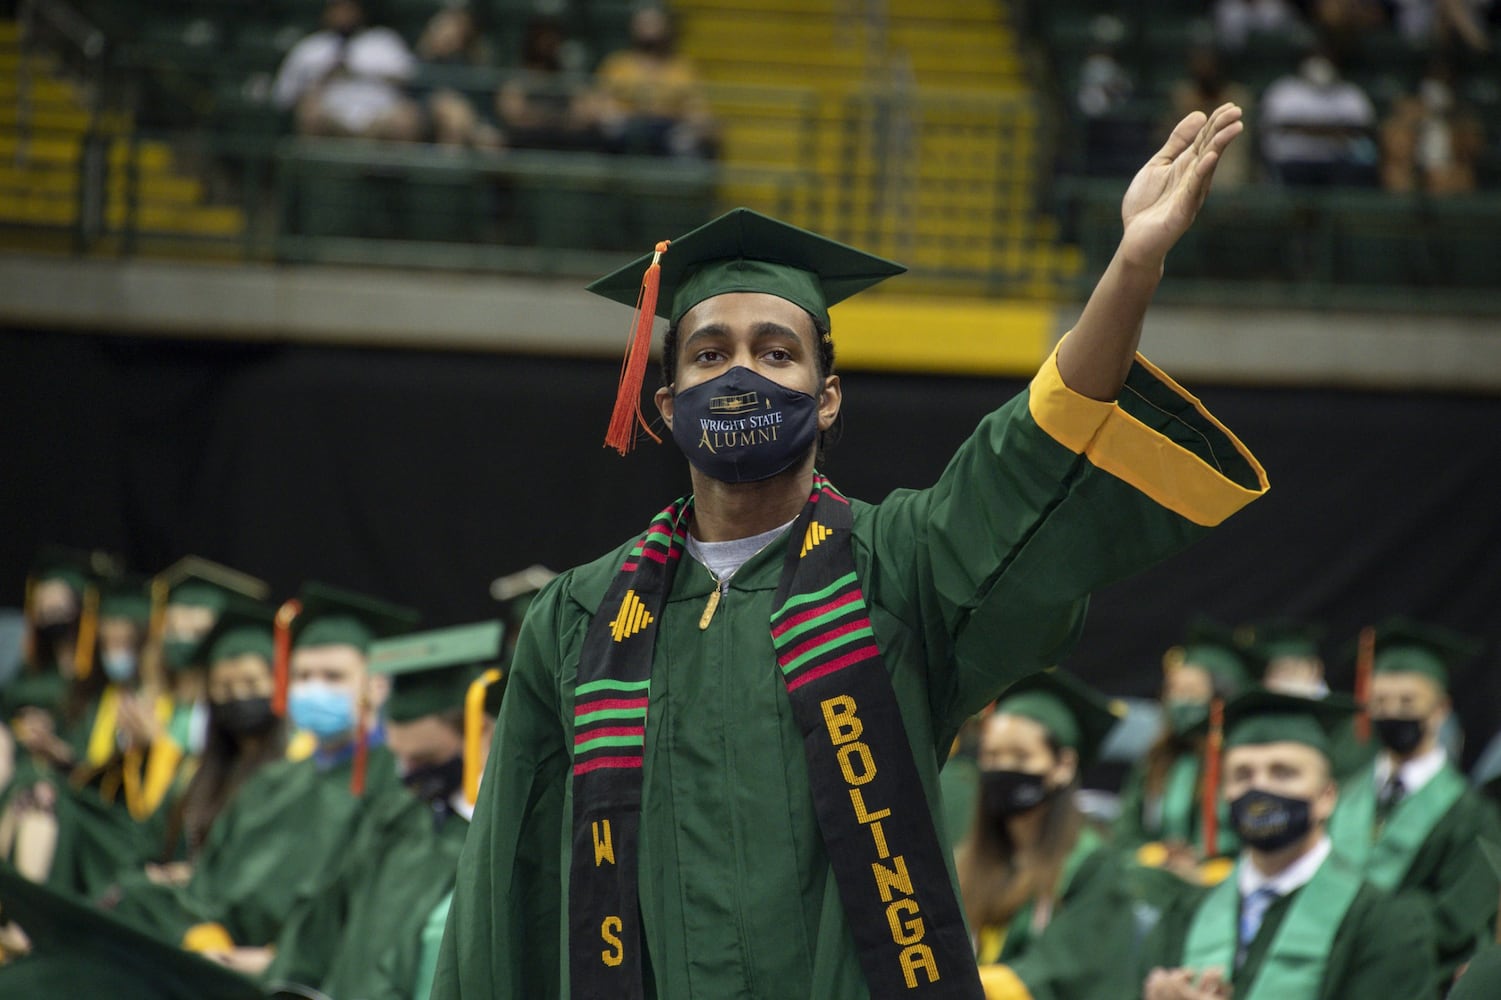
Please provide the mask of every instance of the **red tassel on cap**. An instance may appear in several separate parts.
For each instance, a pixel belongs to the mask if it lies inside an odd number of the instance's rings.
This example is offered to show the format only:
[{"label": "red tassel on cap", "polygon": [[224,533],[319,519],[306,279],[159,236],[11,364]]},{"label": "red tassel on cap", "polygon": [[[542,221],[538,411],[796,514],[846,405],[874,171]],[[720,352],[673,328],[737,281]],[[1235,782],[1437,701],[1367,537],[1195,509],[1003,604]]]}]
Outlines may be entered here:
[{"label": "red tassel on cap", "polygon": [[291,640],[291,625],[302,609],[301,602],[294,597],[282,604],[275,615],[274,624],[274,664],[275,682],[272,705],[273,711],[278,717],[286,718],[288,709],[289,671]]},{"label": "red tassel on cap", "polygon": [[670,245],[668,240],[656,244],[652,260],[643,277],[631,337],[623,363],[617,394],[605,441],[606,446],[614,448],[622,456],[634,447],[636,437],[635,428],[638,423],[656,443],[661,440],[650,428],[641,412],[640,397],[649,356],[660,283],[660,258]]},{"label": "red tassel on cap", "polygon": [[360,695],[355,740],[354,754],[350,786],[351,793],[356,797],[361,797],[365,791],[369,751],[367,736],[369,727],[369,708],[365,695]]}]

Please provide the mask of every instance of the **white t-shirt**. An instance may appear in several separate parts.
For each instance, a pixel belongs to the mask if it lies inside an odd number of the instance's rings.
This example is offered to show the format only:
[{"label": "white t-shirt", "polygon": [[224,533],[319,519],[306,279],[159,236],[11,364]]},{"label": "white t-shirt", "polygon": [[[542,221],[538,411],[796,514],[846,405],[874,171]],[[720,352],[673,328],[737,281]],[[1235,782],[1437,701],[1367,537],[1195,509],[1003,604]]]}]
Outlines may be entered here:
[{"label": "white t-shirt", "polygon": [[1375,108],[1360,87],[1346,81],[1339,81],[1327,87],[1318,87],[1299,76],[1289,76],[1274,82],[1265,92],[1261,105],[1261,117],[1266,155],[1273,161],[1337,162],[1349,158],[1353,140],[1344,137],[1315,135],[1297,131],[1294,127],[1369,129],[1376,124]]},{"label": "white t-shirt", "polygon": [[362,30],[346,40],[333,31],[321,30],[301,40],[287,53],[272,86],[272,97],[277,106],[286,109],[295,105],[308,91],[326,79],[320,107],[348,131],[361,131],[398,103],[403,96],[399,83],[412,77],[418,62],[400,35],[388,28],[378,27]]}]

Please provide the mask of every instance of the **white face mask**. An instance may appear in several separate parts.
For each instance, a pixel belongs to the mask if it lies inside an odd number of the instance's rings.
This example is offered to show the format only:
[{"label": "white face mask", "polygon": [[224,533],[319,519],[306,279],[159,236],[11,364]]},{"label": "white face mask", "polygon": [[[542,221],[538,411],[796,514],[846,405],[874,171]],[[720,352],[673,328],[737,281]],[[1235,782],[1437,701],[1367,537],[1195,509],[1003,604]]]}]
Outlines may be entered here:
[{"label": "white face mask", "polygon": [[1280,693],[1315,700],[1321,700],[1329,695],[1330,690],[1326,682],[1320,677],[1310,679],[1297,679],[1281,680],[1267,685],[1268,689]]},{"label": "white face mask", "polygon": [[137,670],[137,656],[129,650],[105,651],[101,657],[101,665],[104,672],[110,681],[118,684],[126,682],[134,678]]}]

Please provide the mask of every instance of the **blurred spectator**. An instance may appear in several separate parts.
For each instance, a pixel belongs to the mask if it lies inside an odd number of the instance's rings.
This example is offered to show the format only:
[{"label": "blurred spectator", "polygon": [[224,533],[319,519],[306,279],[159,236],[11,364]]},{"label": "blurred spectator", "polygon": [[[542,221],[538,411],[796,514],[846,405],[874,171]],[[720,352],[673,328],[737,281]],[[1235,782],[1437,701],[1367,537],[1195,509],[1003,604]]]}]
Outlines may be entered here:
[{"label": "blurred spectator", "polygon": [[1456,105],[1450,74],[1441,68],[1431,70],[1420,82],[1417,93],[1398,100],[1381,126],[1382,184],[1388,190],[1396,192],[1421,192],[1440,195],[1472,192],[1476,187],[1476,167],[1484,149],[1483,127],[1477,118]]},{"label": "blurred spectator", "polygon": [[1214,29],[1217,42],[1226,49],[1240,49],[1254,36],[1288,37],[1301,26],[1297,11],[1285,0],[1217,0],[1214,7]]},{"label": "blurred spectator", "polygon": [[566,149],[597,149],[602,144],[596,124],[597,101],[586,82],[565,71],[563,53],[568,40],[562,24],[555,17],[537,16],[529,22],[524,35],[521,70],[503,84],[496,97],[496,108],[509,145],[516,148]]},{"label": "blurred spectator", "polygon": [[389,28],[365,26],[363,9],[356,0],[328,0],[323,13],[323,28],[298,42],[286,56],[272,85],[272,100],[283,109],[295,108],[297,130],[303,134],[411,141],[422,137],[422,116],[416,103],[405,94],[403,85],[416,71],[416,59],[399,34]]},{"label": "blurred spectator", "polygon": [[417,53],[423,68],[412,91],[425,111],[430,138],[437,144],[448,147],[499,150],[503,144],[499,130],[479,113],[467,96],[440,76],[445,70],[484,66],[488,64],[488,53],[474,16],[468,8],[460,6],[441,9],[429,20],[417,44]]},{"label": "blurred spectator", "polygon": [[1315,49],[1303,58],[1296,73],[1279,78],[1268,87],[1261,101],[1262,150],[1272,175],[1285,184],[1301,186],[1374,185],[1377,174],[1377,152],[1373,135],[1376,124],[1375,108],[1361,87],[1341,78],[1338,67],[1326,49]]},{"label": "blurred spectator", "polygon": [[1097,176],[1128,176],[1136,170],[1150,142],[1151,120],[1132,113],[1130,102],[1135,90],[1135,82],[1116,56],[1116,51],[1125,34],[1125,23],[1111,15],[1100,15],[1091,22],[1092,48],[1080,66],[1074,103],[1083,116],[1085,173]]},{"label": "blurred spectator", "polygon": [[1325,37],[1338,40],[1340,48],[1360,35],[1385,26],[1390,18],[1386,0],[1314,0],[1310,5],[1312,19]]},{"label": "blurred spectator", "polygon": [[1420,46],[1432,44],[1447,45],[1456,40],[1476,51],[1489,51],[1490,45],[1485,28],[1488,10],[1493,6],[1492,0],[1391,0],[1393,24],[1408,42]]},{"label": "blurred spectator", "polygon": [[[1174,84],[1170,92],[1171,118],[1166,125],[1169,129],[1192,111],[1203,111],[1206,115],[1227,101],[1238,104],[1249,120],[1253,98],[1248,88],[1227,78],[1221,61],[1215,50],[1206,46],[1191,50],[1188,63],[1188,75]],[[1243,136],[1241,141],[1232,144],[1221,157],[1215,175],[1215,185],[1221,189],[1242,187],[1251,179],[1252,167],[1251,150],[1255,144]]]},{"label": "blurred spectator", "polygon": [[689,157],[713,157],[716,145],[716,129],[701,84],[689,60],[676,53],[673,28],[666,11],[656,6],[637,9],[630,22],[631,47],[606,56],[596,74],[602,99],[600,121],[607,148],[617,152]]}]

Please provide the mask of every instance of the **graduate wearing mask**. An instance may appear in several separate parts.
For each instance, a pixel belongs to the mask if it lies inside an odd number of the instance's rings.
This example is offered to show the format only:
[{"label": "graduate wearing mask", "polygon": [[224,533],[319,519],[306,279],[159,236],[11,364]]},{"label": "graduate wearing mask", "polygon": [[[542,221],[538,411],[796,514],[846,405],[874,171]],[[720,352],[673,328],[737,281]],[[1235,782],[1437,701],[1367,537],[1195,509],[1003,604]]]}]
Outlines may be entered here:
[{"label": "graduate wearing mask", "polygon": [[1246,660],[1227,629],[1201,621],[1189,628],[1184,645],[1170,649],[1163,659],[1163,730],[1144,758],[1130,769],[1121,789],[1121,810],[1112,833],[1118,845],[1136,850],[1140,863],[1167,869],[1196,880],[1203,857],[1233,856],[1239,845],[1222,809],[1216,846],[1206,853],[1202,844],[1203,788],[1203,727],[1212,699],[1232,697],[1249,684]]},{"label": "graduate wearing mask", "polygon": [[290,622],[291,653],[286,686],[273,701],[286,700],[289,722],[314,734],[317,749],[304,760],[267,764],[241,787],[233,802],[217,816],[186,885],[133,886],[102,901],[127,920],[171,942],[197,950],[232,954],[236,948],[270,945],[305,886],[325,876],[327,867],[345,843],[362,797],[395,782],[394,765],[374,730],[373,687],[366,668],[369,646],[376,638],[406,631],[415,623],[416,613],[370,597],[311,582],[300,592],[300,611]]},{"label": "graduate wearing mask", "polygon": [[1420,902],[1392,895],[1363,879],[1360,869],[1339,854],[1326,830],[1340,793],[1332,771],[1330,731],[1354,711],[1353,703],[1335,696],[1319,701],[1252,689],[1225,706],[1222,791],[1243,847],[1231,876],[1164,918],[1148,940],[1144,1000],[1360,1000],[1373,997],[1416,998],[1435,995],[1432,926]]},{"label": "graduate wearing mask", "polygon": [[1173,553],[1265,491],[1265,475],[1248,452],[1192,398],[1134,354],[1146,306],[1161,276],[1164,257],[1198,210],[1219,152],[1240,130],[1238,108],[1186,119],[1127,193],[1122,247],[1075,326],[1024,393],[983,420],[932,489],[897,492],[878,505],[849,500],[814,469],[818,440],[839,418],[842,388],[834,367],[828,307],[901,270],[899,266],[742,208],[712,221],[594,284],[594,291],[641,309],[608,441],[626,449],[633,441],[654,315],[670,323],[656,408],[689,462],[693,494],[667,507],[639,537],[551,582],[535,599],[518,643],[486,781],[465,848],[433,997],[784,997],[788,990],[824,998],[980,996],[980,982],[937,823],[938,770],[960,725],[1012,681],[1055,662],[1080,629],[1088,591]]},{"label": "graduate wearing mask", "polygon": [[1137,969],[1135,905],[1121,858],[1085,820],[1073,799],[1081,770],[1091,765],[1116,719],[1104,697],[1060,669],[1028,677],[1009,688],[982,726],[979,749],[980,783],[979,808],[970,833],[957,852],[956,865],[968,923],[975,933],[981,978],[988,1000],[1089,1000],[1121,997],[1121,984],[1132,980]]},{"label": "graduate wearing mask", "polygon": [[[257,956],[242,953],[238,966],[247,971],[263,971],[265,982],[313,987],[334,998],[407,998],[417,975],[424,926],[435,907],[451,893],[473,804],[465,795],[466,745],[488,746],[495,704],[485,713],[485,691],[498,700],[504,689],[497,671],[488,677],[472,719],[465,713],[471,686],[500,661],[502,626],[496,621],[397,637],[371,646],[370,671],[393,680],[385,706],[386,738],[400,783],[374,796],[340,853],[340,860],[331,877],[312,886],[297,903],[272,948]],[[268,961],[269,968],[255,970],[251,962]]]},{"label": "graduate wearing mask", "polygon": [[1369,710],[1374,734],[1382,749],[1369,769],[1349,777],[1329,831],[1338,849],[1356,863],[1372,885],[1421,897],[1432,910],[1436,930],[1441,982],[1446,984],[1481,941],[1490,940],[1496,919],[1498,881],[1481,852],[1480,839],[1501,840],[1501,826],[1494,805],[1474,790],[1451,762],[1438,736],[1451,711],[1448,687],[1450,671],[1475,655],[1479,648],[1464,637],[1440,628],[1397,618],[1378,628]]}]

